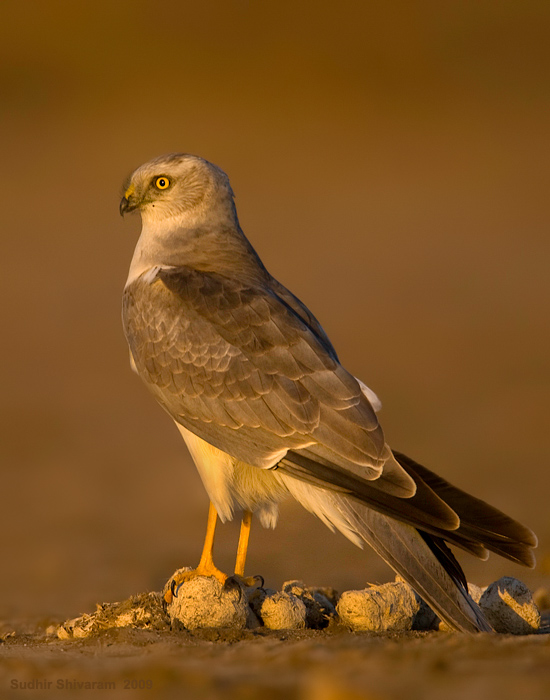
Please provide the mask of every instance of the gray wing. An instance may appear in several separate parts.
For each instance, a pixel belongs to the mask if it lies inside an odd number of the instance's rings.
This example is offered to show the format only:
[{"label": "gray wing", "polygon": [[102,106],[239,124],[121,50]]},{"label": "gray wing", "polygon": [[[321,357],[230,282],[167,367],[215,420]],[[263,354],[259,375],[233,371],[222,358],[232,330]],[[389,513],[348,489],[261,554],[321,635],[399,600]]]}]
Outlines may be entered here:
[{"label": "gray wing", "polygon": [[138,372],[159,401],[175,420],[203,439],[238,459],[260,467],[272,467],[291,449],[303,450],[363,479],[378,479],[382,474],[385,487],[410,496],[414,491],[411,480],[393,459],[373,410],[354,377],[341,366],[327,337],[306,307],[277,283],[253,286],[218,275],[181,267],[159,270],[152,282],[139,277],[125,289],[123,307],[125,333]]}]

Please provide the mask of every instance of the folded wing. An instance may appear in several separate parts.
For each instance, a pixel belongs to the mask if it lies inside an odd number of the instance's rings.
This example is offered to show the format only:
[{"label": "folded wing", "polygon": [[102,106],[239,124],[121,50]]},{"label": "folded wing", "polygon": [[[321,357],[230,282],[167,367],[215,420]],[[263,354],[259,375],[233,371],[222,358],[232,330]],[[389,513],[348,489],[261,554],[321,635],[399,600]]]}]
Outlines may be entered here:
[{"label": "folded wing", "polygon": [[377,480],[380,489],[406,497],[415,493],[414,481],[392,456],[372,406],[355,378],[342,367],[328,339],[315,319],[296,298],[267,275],[263,286],[244,284],[235,279],[184,267],[157,270],[156,276],[136,279],[125,289],[123,312],[124,327],[137,371],[158,400],[176,421],[213,445],[242,461],[263,468],[274,467],[289,449],[311,448],[316,458],[329,460],[336,469],[364,480]]}]

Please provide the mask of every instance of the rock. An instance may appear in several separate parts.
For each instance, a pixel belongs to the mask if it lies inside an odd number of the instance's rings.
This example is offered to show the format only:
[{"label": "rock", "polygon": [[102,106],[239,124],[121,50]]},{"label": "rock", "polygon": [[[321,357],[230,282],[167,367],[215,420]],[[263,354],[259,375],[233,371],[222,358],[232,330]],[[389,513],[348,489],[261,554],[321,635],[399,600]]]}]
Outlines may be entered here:
[{"label": "rock", "polygon": [[308,589],[314,596],[319,595],[330,602],[333,607],[334,607],[335,609],[341,594],[332,587],[326,586],[321,587],[315,586],[313,587],[308,587]]},{"label": "rock", "polygon": [[479,605],[496,632],[519,635],[523,635],[536,633],[540,627],[541,621],[540,613],[533,600],[532,594],[524,583],[514,578],[508,577],[503,577],[488,586],[480,598]]},{"label": "rock", "polygon": [[67,621],[56,629],[56,633],[57,637],[61,640],[67,640],[72,638],[72,623],[76,622],[77,617],[73,620],[69,620]]},{"label": "rock", "polygon": [[215,577],[196,576],[180,585],[176,590],[171,602],[166,607],[172,623],[178,623],[188,630],[203,628],[222,628],[245,629],[249,615],[249,609],[244,590],[237,584],[227,590]]},{"label": "rock", "polygon": [[283,584],[282,591],[295,596],[303,602],[306,608],[306,619],[305,624],[308,629],[322,629],[328,626],[331,617],[335,615],[336,611],[334,606],[327,598],[324,594],[319,592],[319,589],[307,587],[302,581],[293,580]]},{"label": "rock", "polygon": [[478,586],[472,583],[468,583],[468,592],[471,598],[478,604],[479,604],[481,597],[486,589]]},{"label": "rock", "polygon": [[250,608],[257,618],[261,621],[261,608],[263,603],[266,598],[275,595],[277,591],[273,589],[267,588],[257,588],[250,591],[248,597],[248,603]]},{"label": "rock", "polygon": [[436,630],[440,622],[438,617],[430,607],[414,590],[406,580],[399,575],[396,575],[395,582],[403,583],[414,595],[419,602],[420,606],[418,611],[414,617],[412,629],[418,631]]},{"label": "rock", "polygon": [[342,593],[336,609],[341,621],[357,631],[371,631],[375,632],[392,631],[405,631],[415,629],[432,629],[436,621],[436,616],[408,584],[402,581],[397,581],[379,586],[372,586],[363,590],[355,591],[349,591]]},{"label": "rock", "polygon": [[273,630],[292,629],[304,629],[306,625],[306,606],[302,600],[293,594],[285,592],[279,592],[272,595],[266,595],[261,605],[260,612],[261,619],[266,627]]},{"label": "rock", "polygon": [[418,611],[414,617],[411,630],[420,631],[436,630],[438,625],[439,619],[437,615],[423,599],[412,589],[411,589],[419,603],[419,607]]},{"label": "rock", "polygon": [[126,627],[156,629],[165,629],[169,627],[169,620],[163,607],[161,593],[147,593],[134,596],[122,602],[98,604],[94,613],[88,614],[69,620],[54,630],[49,628],[50,632],[55,632],[59,639],[84,638],[108,629],[119,627]]},{"label": "rock", "polygon": [[246,614],[246,629],[256,629],[262,626],[262,622],[253,610],[248,604]]}]

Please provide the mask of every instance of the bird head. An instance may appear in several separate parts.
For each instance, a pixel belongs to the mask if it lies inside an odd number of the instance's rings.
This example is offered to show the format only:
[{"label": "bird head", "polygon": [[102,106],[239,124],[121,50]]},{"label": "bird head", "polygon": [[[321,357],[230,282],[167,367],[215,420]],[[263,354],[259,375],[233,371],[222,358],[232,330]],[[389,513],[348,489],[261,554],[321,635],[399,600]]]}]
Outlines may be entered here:
[{"label": "bird head", "polygon": [[170,154],[153,159],[136,169],[125,183],[123,196],[120,203],[120,215],[139,210],[144,220],[189,219],[200,219],[202,214],[215,210],[235,215],[232,190],[227,176],[220,168],[197,156],[186,154]]}]

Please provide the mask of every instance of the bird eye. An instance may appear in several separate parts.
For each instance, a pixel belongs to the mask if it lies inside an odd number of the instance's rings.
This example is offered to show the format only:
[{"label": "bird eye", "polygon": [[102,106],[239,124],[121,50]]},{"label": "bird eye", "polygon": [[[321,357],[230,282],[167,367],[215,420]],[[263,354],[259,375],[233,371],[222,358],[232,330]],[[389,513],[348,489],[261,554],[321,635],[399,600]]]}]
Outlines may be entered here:
[{"label": "bird eye", "polygon": [[155,187],[156,185],[157,189],[162,190],[166,189],[169,187],[170,183],[169,179],[166,177],[162,176],[157,178],[155,182]]}]

